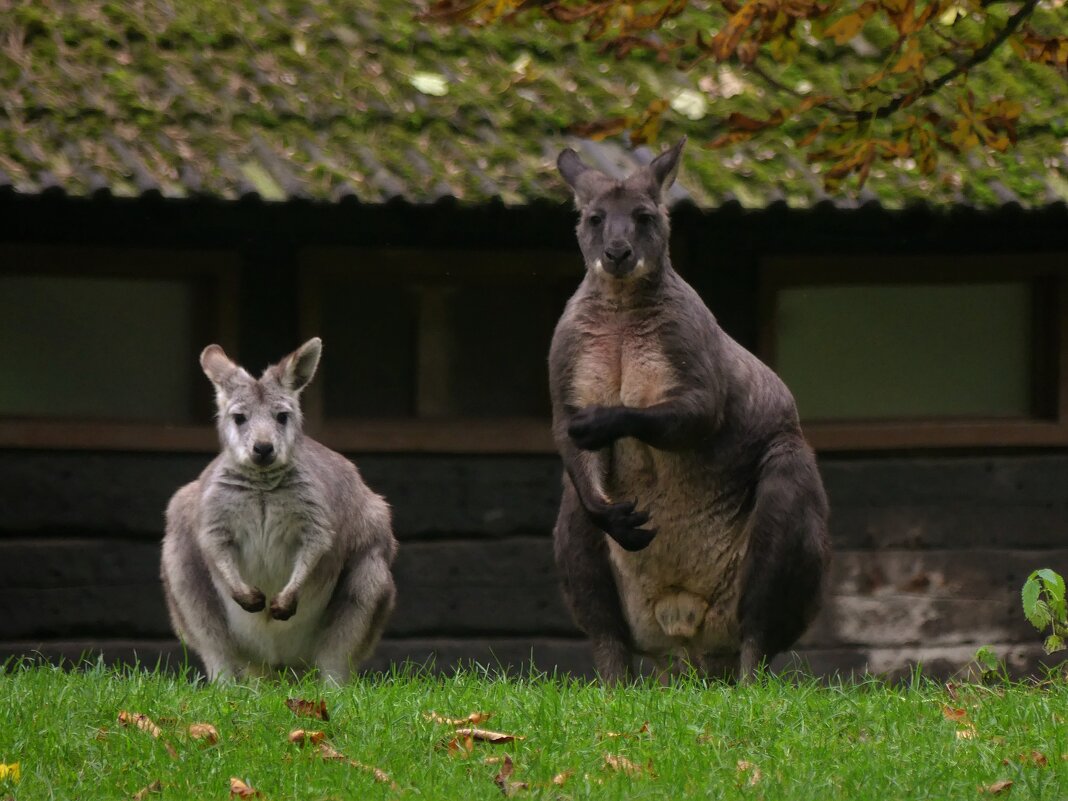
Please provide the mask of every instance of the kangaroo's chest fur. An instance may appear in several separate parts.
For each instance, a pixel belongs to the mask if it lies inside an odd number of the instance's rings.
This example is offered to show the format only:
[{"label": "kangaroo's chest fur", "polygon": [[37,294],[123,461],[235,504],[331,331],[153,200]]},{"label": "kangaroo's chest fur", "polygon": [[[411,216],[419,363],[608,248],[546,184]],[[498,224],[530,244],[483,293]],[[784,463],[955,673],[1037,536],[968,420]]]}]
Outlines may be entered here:
[{"label": "kangaroo's chest fur", "polygon": [[[632,438],[622,438],[598,454],[604,491],[612,502],[633,501],[652,516],[649,525],[659,532],[646,549],[628,553],[609,538],[610,556],[624,613],[637,649],[653,655],[675,654],[690,657],[738,650],[736,611],[739,593],[738,570],[745,553],[747,533],[736,499],[724,496],[713,465],[697,451],[661,451]],[[573,375],[572,400],[580,408],[591,405],[645,407],[669,400],[683,379],[663,345],[664,319],[657,313],[637,320],[601,318],[584,330]]]},{"label": "kangaroo's chest fur", "polygon": [[[292,573],[300,543],[320,525],[314,504],[301,487],[281,486],[268,490],[249,488],[227,490],[224,497],[225,506],[224,519],[234,539],[238,571],[246,582],[262,591],[269,601],[286,585]],[[325,558],[318,576],[307,582],[299,600],[296,613],[286,621],[272,619],[268,608],[254,614],[247,612],[229,597],[224,586],[217,582],[220,595],[224,600],[229,625],[242,649],[250,660],[273,666],[296,666],[307,660],[314,649],[322,614],[331,596],[340,566]]]}]

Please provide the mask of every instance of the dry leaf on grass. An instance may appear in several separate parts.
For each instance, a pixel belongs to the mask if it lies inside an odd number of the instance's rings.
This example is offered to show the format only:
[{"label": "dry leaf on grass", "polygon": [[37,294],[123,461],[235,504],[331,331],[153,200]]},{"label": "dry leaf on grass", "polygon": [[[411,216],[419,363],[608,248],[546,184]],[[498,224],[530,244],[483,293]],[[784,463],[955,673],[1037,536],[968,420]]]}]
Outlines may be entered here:
[{"label": "dry leaf on grass", "polygon": [[526,739],[523,736],[498,732],[476,728],[468,728],[458,728],[455,733],[459,737],[468,737],[473,740],[497,744],[501,744],[519,740]]},{"label": "dry leaf on grass", "polygon": [[230,777],[230,798],[241,798],[260,797],[263,795],[257,790],[256,790],[237,777]]},{"label": "dry leaf on grass", "polygon": [[955,733],[957,739],[975,739],[977,732],[973,724],[967,724],[966,728],[958,729]]},{"label": "dry leaf on grass", "polygon": [[326,706],[325,700],[314,701],[301,699],[287,699],[285,704],[295,715],[315,718],[324,721],[328,721],[329,717]]},{"label": "dry leaf on grass", "polygon": [[139,713],[131,713],[124,710],[119,712],[118,717],[118,722],[124,726],[130,726],[132,725],[156,738],[160,737],[162,733],[161,729],[146,715]]},{"label": "dry leaf on grass", "polygon": [[966,710],[962,708],[957,708],[946,706],[944,706],[942,710],[943,716],[948,720],[956,722],[964,722],[968,720],[968,714]]},{"label": "dry leaf on grass", "polygon": [[616,771],[625,773],[631,776],[637,776],[644,772],[653,775],[652,766],[651,762],[644,766],[642,766],[621,755],[605,754],[604,759],[605,766]]},{"label": "dry leaf on grass", "polygon": [[469,736],[465,737],[455,737],[447,741],[444,745],[450,756],[460,756],[467,757],[473,752],[474,742],[472,737]]},{"label": "dry leaf on grass", "polygon": [[635,732],[606,732],[601,735],[602,739],[621,738],[634,738],[651,733],[648,722],[644,722],[642,726]]},{"label": "dry leaf on grass", "polygon": [[559,787],[564,785],[570,777],[574,774],[573,770],[569,769],[556,774],[552,779],[552,784]]},{"label": "dry leaf on grass", "polygon": [[762,778],[762,772],[758,766],[746,760],[738,760],[736,765],[738,772],[748,774],[748,778],[747,782],[750,786],[754,786],[760,782]]},{"label": "dry leaf on grass", "polygon": [[473,726],[483,723],[492,717],[492,713],[477,712],[473,712],[464,718],[447,718],[433,711],[424,714],[425,719],[435,723],[456,726],[472,725]]},{"label": "dry leaf on grass", "polygon": [[358,769],[372,774],[376,781],[389,784],[395,790],[400,789],[387,773],[376,767],[362,763],[347,757],[325,741],[325,733],[318,731],[306,731],[302,729],[298,729],[291,732],[288,736],[289,742],[302,746],[309,742],[317,746],[318,753],[323,760],[343,761]]},{"label": "dry leaf on grass", "polygon": [[219,742],[219,736],[217,730],[212,724],[206,723],[193,723],[188,728],[188,732],[191,738],[195,740],[202,740],[211,746]]},{"label": "dry leaf on grass", "polygon": [[995,795],[1001,794],[1006,792],[1013,786],[1014,782],[1011,780],[1001,780],[987,786],[980,787],[980,792]]},{"label": "dry leaf on grass", "polygon": [[495,784],[499,787],[505,796],[510,796],[521,790],[526,790],[530,786],[525,782],[515,781],[510,778],[514,771],[514,766],[511,758],[506,755],[500,769],[494,779]]},{"label": "dry leaf on grass", "polygon": [[177,750],[171,742],[164,740],[163,744],[169,755],[172,759],[177,760],[179,757]]},{"label": "dry leaf on grass", "polygon": [[1041,752],[1037,750],[1033,750],[1029,755],[1020,755],[1020,760],[1023,762],[1029,762],[1035,766],[1044,767],[1048,766],[1048,758]]},{"label": "dry leaf on grass", "polygon": [[303,729],[297,729],[290,732],[287,739],[292,743],[303,746],[307,741],[313,744],[317,744],[321,742],[325,739],[325,733],[321,731],[307,731]]},{"label": "dry leaf on grass", "polygon": [[161,793],[162,789],[162,784],[160,780],[156,780],[146,786],[134,794],[132,797],[135,801],[141,801],[151,794]]}]

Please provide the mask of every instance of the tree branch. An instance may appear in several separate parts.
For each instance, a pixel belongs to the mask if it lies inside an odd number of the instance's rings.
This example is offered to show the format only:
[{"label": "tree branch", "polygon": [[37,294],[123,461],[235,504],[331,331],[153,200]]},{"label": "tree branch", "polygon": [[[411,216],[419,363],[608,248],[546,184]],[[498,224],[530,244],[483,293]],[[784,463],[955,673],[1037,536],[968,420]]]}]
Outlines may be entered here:
[{"label": "tree branch", "polygon": [[857,121],[864,122],[888,117],[906,104],[931,95],[937,92],[950,81],[990,58],[993,53],[1005,42],[1034,11],[1038,0],[1028,0],[1009,18],[1001,31],[969,57],[926,85],[923,90],[915,94],[899,95],[886,105],[872,111],[860,111],[852,114]]}]

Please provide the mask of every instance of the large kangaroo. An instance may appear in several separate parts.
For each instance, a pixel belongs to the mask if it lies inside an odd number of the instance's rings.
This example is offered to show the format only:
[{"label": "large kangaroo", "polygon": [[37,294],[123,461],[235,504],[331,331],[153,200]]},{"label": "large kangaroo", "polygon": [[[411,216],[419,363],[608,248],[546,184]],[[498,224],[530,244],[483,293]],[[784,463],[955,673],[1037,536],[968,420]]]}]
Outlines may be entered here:
[{"label": "large kangaroo", "polygon": [[167,510],[161,574],[174,631],[203,659],[210,678],[259,675],[281,668],[306,669],[314,666],[335,683],[347,680],[353,667],[371,653],[393,608],[395,591],[390,569],[396,550],[388,504],[365,485],[353,463],[303,434],[299,395],[315,374],[322,344],[316,337],[255,378],[230,360],[218,345],[208,346],[201,355],[201,365],[215,387],[222,452],[199,477],[173,495]]},{"label": "large kangaroo", "polygon": [[576,232],[588,272],[557,323],[549,360],[554,438],[565,467],[563,499],[554,533],[555,554],[566,597],[577,623],[592,640],[596,667],[606,682],[628,677],[634,652],[662,659],[680,657],[708,670],[748,679],[759,665],[795,642],[818,610],[823,573],[829,558],[826,498],[811,449],[804,442],[793,397],[778,376],[723,331],[695,291],[672,268],[668,252],[669,220],[663,198],[674,181],[684,140],[620,182],[585,165],[571,148],[558,158],[559,172],[574,191],[580,218]]}]

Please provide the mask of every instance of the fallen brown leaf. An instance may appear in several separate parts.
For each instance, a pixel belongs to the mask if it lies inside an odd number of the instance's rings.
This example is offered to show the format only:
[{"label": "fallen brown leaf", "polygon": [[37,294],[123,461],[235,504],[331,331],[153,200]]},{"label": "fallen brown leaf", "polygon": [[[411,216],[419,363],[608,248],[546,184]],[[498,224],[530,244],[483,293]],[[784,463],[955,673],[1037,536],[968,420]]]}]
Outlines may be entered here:
[{"label": "fallen brown leaf", "polygon": [[968,715],[966,710],[962,708],[955,708],[947,706],[944,706],[942,710],[943,716],[948,720],[958,722],[962,722],[968,720]]},{"label": "fallen brown leaf", "polygon": [[491,731],[477,728],[465,728],[456,729],[456,735],[463,737],[468,737],[474,740],[496,744],[501,744],[519,740],[526,739],[522,736]]},{"label": "fallen brown leaf", "polygon": [[977,733],[977,732],[973,724],[968,724],[965,728],[959,729],[955,732],[957,739],[974,739]]},{"label": "fallen brown leaf", "polygon": [[321,758],[326,760],[347,762],[350,766],[372,774],[376,781],[389,784],[395,790],[400,788],[387,773],[376,767],[362,763],[347,757],[325,741],[325,736],[323,732],[298,729],[291,732],[288,737],[290,742],[302,746],[309,742],[317,746],[317,750]]},{"label": "fallen brown leaf", "polygon": [[450,756],[468,756],[473,752],[474,742],[472,737],[468,736],[464,737],[454,737],[444,744]]},{"label": "fallen brown leaf", "polygon": [[563,786],[566,782],[574,773],[574,771],[569,769],[556,774],[552,779],[552,784],[556,786]]},{"label": "fallen brown leaf", "polygon": [[179,757],[177,750],[173,744],[169,741],[165,740],[163,742],[165,748],[172,759],[177,760]]},{"label": "fallen brown leaf", "polygon": [[139,713],[131,713],[124,710],[119,712],[118,717],[118,722],[124,726],[128,726],[132,725],[156,738],[160,737],[162,733],[161,729],[146,715]]},{"label": "fallen brown leaf", "polygon": [[288,738],[291,743],[297,744],[302,746],[307,742],[314,744],[321,743],[325,738],[325,734],[320,731],[307,731],[303,729],[296,729],[289,733]]},{"label": "fallen brown leaf", "polygon": [[1001,794],[1008,791],[1013,786],[1014,782],[1011,780],[1001,780],[987,786],[980,787],[980,792],[995,795]]},{"label": "fallen brown leaf", "polygon": [[632,738],[641,736],[650,732],[649,725],[647,721],[635,732],[605,732],[602,736],[603,739],[619,738]]},{"label": "fallen brown leaf", "polygon": [[505,796],[510,796],[521,790],[526,790],[529,786],[526,782],[514,781],[510,778],[514,771],[514,766],[510,757],[506,755],[499,771],[494,780],[495,784],[499,787]]},{"label": "fallen brown leaf", "polygon": [[1040,767],[1046,767],[1048,764],[1048,759],[1043,753],[1037,750],[1033,750],[1028,754],[1023,754],[1019,755],[1019,760],[1025,763],[1029,762],[1034,765]]},{"label": "fallen brown leaf", "polygon": [[349,760],[350,765],[358,769],[371,773],[375,780],[381,783],[385,783],[390,785],[392,789],[399,790],[399,787],[386,772],[376,767],[359,762],[355,760]]},{"label": "fallen brown leaf", "polygon": [[328,721],[329,717],[326,706],[325,700],[312,701],[301,699],[287,699],[285,704],[295,715],[315,718],[324,721]]},{"label": "fallen brown leaf", "polygon": [[206,723],[193,723],[188,728],[189,735],[195,740],[204,740],[210,745],[218,744],[219,738],[217,730],[212,724]]},{"label": "fallen brown leaf", "polygon": [[435,723],[456,726],[470,725],[475,726],[488,720],[493,716],[492,713],[477,712],[473,712],[464,718],[447,718],[433,711],[424,714],[425,719]]},{"label": "fallen brown leaf", "polygon": [[231,777],[230,782],[230,797],[233,798],[237,797],[241,798],[262,797],[261,793],[250,786],[240,779],[235,777]]},{"label": "fallen brown leaf", "polygon": [[613,770],[625,773],[632,776],[640,775],[642,772],[647,771],[651,773],[651,765],[646,767],[637,764],[623,756],[610,754],[604,754],[604,762],[607,767]]},{"label": "fallen brown leaf", "polygon": [[737,769],[740,773],[744,773],[748,774],[748,784],[753,787],[760,782],[762,778],[762,772],[758,766],[746,760],[737,760]]},{"label": "fallen brown leaf", "polygon": [[162,784],[160,780],[156,780],[146,786],[134,794],[132,797],[135,801],[143,801],[148,795],[162,792]]}]

